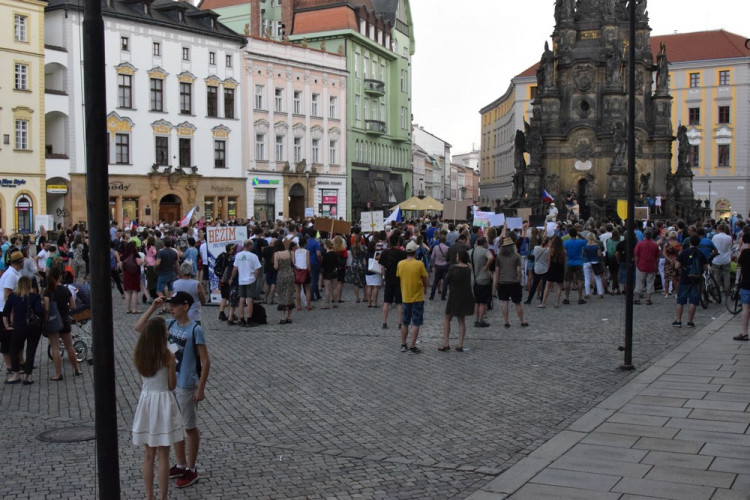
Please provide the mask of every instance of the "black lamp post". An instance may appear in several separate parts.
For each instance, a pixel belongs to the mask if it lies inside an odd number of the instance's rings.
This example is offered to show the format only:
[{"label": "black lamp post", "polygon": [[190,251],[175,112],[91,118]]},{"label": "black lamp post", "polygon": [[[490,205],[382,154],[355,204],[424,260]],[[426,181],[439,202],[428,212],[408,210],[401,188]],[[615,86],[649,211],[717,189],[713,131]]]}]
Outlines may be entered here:
[{"label": "black lamp post", "polygon": [[712,218],[712,213],[713,211],[711,201],[711,187],[712,181],[708,179],[708,201],[709,215],[709,219]]}]

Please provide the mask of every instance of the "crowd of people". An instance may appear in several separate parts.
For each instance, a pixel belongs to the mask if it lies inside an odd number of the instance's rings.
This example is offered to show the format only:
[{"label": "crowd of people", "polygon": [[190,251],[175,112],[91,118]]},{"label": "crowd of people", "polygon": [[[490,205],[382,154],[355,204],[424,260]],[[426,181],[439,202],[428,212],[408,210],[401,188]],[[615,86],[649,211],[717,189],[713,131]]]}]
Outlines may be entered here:
[{"label": "crowd of people", "polygon": [[[739,216],[731,219],[694,224],[665,220],[637,222],[633,242],[629,242],[624,225],[616,221],[570,220],[542,228],[532,227],[525,220],[520,230],[449,223],[433,218],[393,223],[382,230],[366,233],[355,225],[348,234],[330,234],[316,230],[312,221],[218,221],[215,225],[245,225],[250,238],[227,244],[220,256],[209,255],[202,223],[181,227],[164,223],[124,228],[112,223],[110,257],[111,280],[123,300],[127,314],[139,314],[134,362],[144,384],[133,424],[133,442],[144,447],[143,477],[148,496],[153,497],[154,462],[158,455],[159,494],[165,497],[170,477],[182,488],[198,480],[196,465],[200,439],[196,421],[197,403],[203,399],[210,366],[201,310],[217,281],[220,298],[218,319],[230,326],[255,327],[268,322],[265,306],[276,305],[279,325],[291,324],[294,312],[313,311],[317,301],[323,311],[340,307],[345,287],[351,287],[354,303],[380,309],[381,329],[388,329],[388,317],[394,308],[402,353],[421,354],[417,341],[425,313],[425,301],[445,300],[441,353],[451,350],[451,326],[456,318],[459,333],[452,349],[466,352],[467,316],[474,316],[473,328],[488,328],[487,311],[499,300],[504,328],[511,328],[511,302],[520,328],[528,327],[533,302],[538,309],[580,304],[625,292],[629,271],[633,274],[635,305],[652,305],[657,292],[676,299],[675,327],[682,327],[683,312],[687,305],[687,327],[693,327],[703,270],[710,265],[723,293],[728,294],[737,281],[743,306],[742,331],[733,339],[746,342],[750,317],[750,274],[741,271],[750,268],[750,226]],[[84,287],[89,275],[89,250],[86,228],[75,226],[49,234],[0,236],[0,306],[3,312],[0,341],[7,371],[6,384],[31,384],[35,353],[42,334],[53,344],[64,343],[75,376],[81,374],[72,345],[70,312],[76,309],[74,282]],[[65,379],[60,351],[53,348],[54,382]],[[169,468],[169,446],[174,446],[177,463]],[[634,261],[629,265],[626,255],[629,243],[634,245]],[[143,313],[139,308],[141,303],[149,305]]]}]

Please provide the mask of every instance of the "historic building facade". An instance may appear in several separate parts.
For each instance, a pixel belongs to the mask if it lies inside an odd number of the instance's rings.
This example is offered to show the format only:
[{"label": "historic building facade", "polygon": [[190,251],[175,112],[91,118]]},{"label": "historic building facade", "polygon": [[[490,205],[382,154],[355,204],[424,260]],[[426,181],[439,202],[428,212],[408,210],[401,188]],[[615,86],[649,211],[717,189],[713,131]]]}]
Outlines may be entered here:
[{"label": "historic building facade", "polygon": [[[673,98],[672,124],[675,131],[680,124],[686,125],[690,149],[690,164],[694,177],[695,194],[707,207],[710,202],[712,216],[719,218],[727,216],[734,212],[747,216],[750,211],[750,123],[747,118],[750,114],[750,50],[745,45],[746,37],[719,30],[651,37],[652,51],[656,52],[661,43],[665,44],[669,62],[670,93]],[[674,158],[678,157],[675,143]]]},{"label": "historic building facade", "polygon": [[346,60],[343,56],[321,50],[249,36],[243,59],[245,70],[243,120],[246,132],[244,155],[248,178],[247,191],[248,217],[254,216],[258,220],[274,220],[280,218],[303,218],[306,208],[313,208],[313,215],[339,217],[347,213],[346,136],[345,117],[347,102],[347,83]]},{"label": "historic building facade", "polygon": [[[420,147],[427,155],[426,161],[430,168],[432,175],[428,183],[428,188],[424,193],[438,200],[455,199],[455,195],[452,194],[451,187],[451,173],[450,166],[452,162],[451,157],[451,144],[426,130],[421,126],[416,123],[412,125],[412,142]],[[415,186],[415,192],[419,191],[419,186]]]},{"label": "historic building facade", "polygon": [[[198,9],[184,2],[154,4],[148,1],[107,0],[102,2],[106,45],[107,126],[109,153],[110,217],[122,224],[130,221],[177,220],[196,206],[196,216],[208,219],[223,219],[246,216],[246,180],[242,169],[241,90],[241,51],[246,39],[220,24],[215,13]],[[56,94],[66,97],[49,110],[47,180],[50,205],[60,217],[55,220],[64,224],[86,220],[85,159],[81,36],[82,6],[64,0],[53,0],[46,9],[46,31],[49,57],[45,68]]]},{"label": "historic building facade", "polygon": [[44,2],[32,0],[0,0],[0,19],[6,29],[0,30],[0,130],[0,216],[0,226],[8,234],[17,232],[26,233],[34,232],[37,227],[34,220],[36,215],[46,214],[46,200],[43,193],[45,173],[45,135]]}]

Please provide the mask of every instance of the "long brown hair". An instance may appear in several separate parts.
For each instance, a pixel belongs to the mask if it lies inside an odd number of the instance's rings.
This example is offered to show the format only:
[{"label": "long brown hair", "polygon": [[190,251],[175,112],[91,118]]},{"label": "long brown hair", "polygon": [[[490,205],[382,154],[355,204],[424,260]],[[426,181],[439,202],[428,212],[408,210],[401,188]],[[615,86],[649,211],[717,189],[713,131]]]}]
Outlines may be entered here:
[{"label": "long brown hair", "polygon": [[141,376],[146,377],[154,376],[161,367],[168,365],[170,353],[167,346],[167,327],[165,319],[160,317],[150,318],[145,328],[139,337],[134,350],[134,363],[137,370]]},{"label": "long brown hair", "polygon": [[552,238],[550,245],[550,254],[551,252],[550,262],[552,262],[565,265],[566,259],[566,253],[563,244],[562,239],[557,235]]},{"label": "long brown hair", "polygon": [[32,289],[32,283],[31,278],[26,276],[21,276],[18,281],[14,292],[17,296],[22,298],[28,296]]}]

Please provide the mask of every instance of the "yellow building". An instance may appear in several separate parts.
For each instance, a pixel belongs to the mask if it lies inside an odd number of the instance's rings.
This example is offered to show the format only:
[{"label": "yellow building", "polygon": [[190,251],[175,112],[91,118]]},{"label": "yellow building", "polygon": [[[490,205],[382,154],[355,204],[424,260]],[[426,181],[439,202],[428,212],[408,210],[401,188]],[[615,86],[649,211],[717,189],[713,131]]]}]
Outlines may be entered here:
[{"label": "yellow building", "polygon": [[44,69],[44,9],[46,2],[31,0],[0,0],[0,21],[5,28],[0,31],[0,114],[0,225],[7,234],[18,232],[29,233],[35,230],[34,217],[38,214],[46,214],[45,198],[42,194],[45,176]]},{"label": "yellow building", "polygon": [[[686,126],[691,149],[691,164],[694,175],[693,187],[696,197],[710,203],[713,217],[725,217],[734,212],[746,217],[750,209],[750,92],[750,51],[745,44],[746,37],[719,30],[651,37],[652,53],[657,54],[661,42],[665,44],[669,63],[670,93],[673,97],[672,116],[674,131],[680,123]],[[676,167],[677,142],[673,146],[673,171]]]},{"label": "yellow building", "polygon": [[508,198],[512,195],[513,188],[512,177],[515,171],[514,160],[514,139],[516,130],[524,130],[524,120],[529,120],[536,91],[535,66],[514,77],[505,94],[480,110],[482,122],[479,167],[479,182],[481,189],[481,195],[478,200],[480,205],[486,207],[493,207],[497,200]]}]

